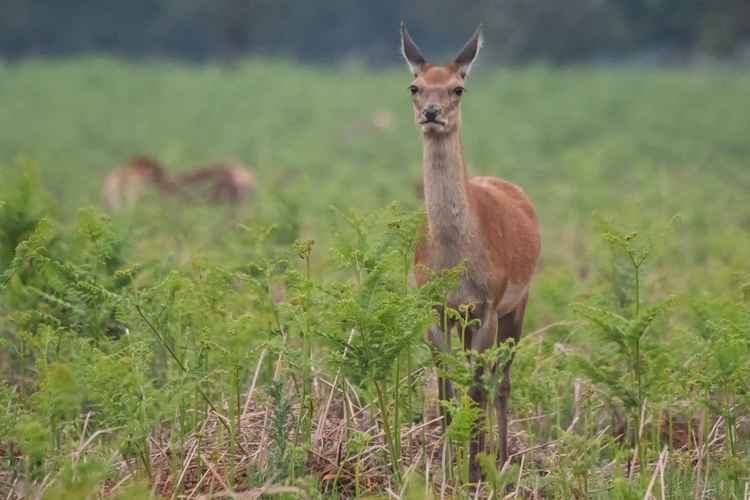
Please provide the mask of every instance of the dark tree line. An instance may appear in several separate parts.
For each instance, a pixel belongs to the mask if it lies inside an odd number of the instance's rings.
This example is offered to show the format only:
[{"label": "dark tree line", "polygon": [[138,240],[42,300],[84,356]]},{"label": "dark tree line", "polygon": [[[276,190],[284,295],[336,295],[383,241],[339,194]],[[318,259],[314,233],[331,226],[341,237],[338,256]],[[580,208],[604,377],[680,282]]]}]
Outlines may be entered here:
[{"label": "dark tree line", "polygon": [[417,0],[319,0],[0,0],[0,55],[10,59],[31,55],[49,56],[87,52],[108,52],[133,57],[161,55],[200,60],[211,58],[230,58],[248,53],[289,56],[306,60],[329,62],[359,56],[373,62],[389,63],[397,59],[398,22],[405,18],[416,39],[433,54],[455,50],[481,20],[492,44],[491,58],[509,62],[536,60],[567,62],[626,57],[656,51],[679,55],[706,54],[728,56],[748,47],[750,36],[750,0]]}]

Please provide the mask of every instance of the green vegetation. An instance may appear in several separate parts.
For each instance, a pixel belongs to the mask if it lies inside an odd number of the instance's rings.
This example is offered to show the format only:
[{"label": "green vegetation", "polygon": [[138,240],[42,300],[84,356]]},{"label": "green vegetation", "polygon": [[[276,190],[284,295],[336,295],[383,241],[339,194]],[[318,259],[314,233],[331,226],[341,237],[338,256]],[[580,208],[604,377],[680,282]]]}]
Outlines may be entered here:
[{"label": "green vegetation", "polygon": [[[0,67],[0,389],[0,494],[69,498],[223,497],[232,491],[286,498],[344,498],[398,494],[405,498],[474,498],[478,486],[466,484],[466,446],[479,412],[464,395],[470,382],[461,350],[444,362],[460,396],[445,408],[454,418],[444,434],[436,421],[435,388],[429,388],[432,357],[421,336],[455,273],[448,273],[423,290],[411,287],[411,253],[422,217],[414,192],[422,150],[410,117],[406,72],[377,72],[359,67],[312,69],[279,62],[253,61],[230,67],[90,61],[36,62]],[[750,75],[730,70],[552,69],[538,67],[521,70],[481,69],[469,83],[464,106],[464,141],[472,172],[499,175],[524,187],[535,201],[543,230],[543,257],[533,288],[522,342],[494,351],[500,357],[514,351],[510,464],[501,469],[486,455],[481,493],[499,498],[510,487],[522,498],[745,498],[750,484],[750,174],[750,115],[745,111]],[[239,158],[256,166],[260,184],[258,195],[242,209],[181,205],[177,199],[147,199],[131,212],[103,215],[98,192],[104,175],[129,155],[145,152],[163,160],[172,172],[216,158]]]}]

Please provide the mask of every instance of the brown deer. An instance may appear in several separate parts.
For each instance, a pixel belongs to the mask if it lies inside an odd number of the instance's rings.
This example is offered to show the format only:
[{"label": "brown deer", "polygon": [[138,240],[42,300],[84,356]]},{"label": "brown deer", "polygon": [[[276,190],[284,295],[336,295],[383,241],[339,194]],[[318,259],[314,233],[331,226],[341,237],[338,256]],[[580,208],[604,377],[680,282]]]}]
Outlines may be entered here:
[{"label": "brown deer", "polygon": [[[530,284],[540,252],[540,237],[537,219],[530,201],[524,191],[509,182],[493,177],[470,177],[467,171],[460,132],[462,99],[465,91],[464,84],[482,45],[481,26],[451,63],[445,66],[430,65],[401,23],[401,51],[415,79],[409,85],[416,124],[422,134],[424,199],[427,215],[426,235],[415,254],[417,285],[425,284],[432,273],[463,264],[464,272],[456,288],[448,295],[448,306],[471,305],[471,323],[464,338],[464,349],[480,352],[509,339],[519,342]],[[504,463],[509,457],[507,437],[511,358],[502,368],[502,379],[494,396],[499,436],[499,459]],[[476,455],[485,448],[485,433],[481,424],[473,436],[470,451],[470,476],[474,482],[481,477]],[[446,332],[439,326],[432,326],[426,334],[436,353],[450,352],[450,329],[457,325],[453,321]],[[486,411],[487,395],[482,387],[483,369],[477,362],[474,384],[469,393],[479,407]],[[449,380],[439,380],[439,398],[451,398],[453,391]]]},{"label": "brown deer", "polygon": [[155,190],[162,193],[170,193],[174,192],[174,186],[160,163],[155,159],[142,155],[131,157],[126,164],[113,170],[105,179],[103,183],[102,194],[107,207],[114,211],[133,207],[139,199],[145,195],[149,190]]},{"label": "brown deer", "polygon": [[173,181],[183,195],[193,198],[197,197],[212,203],[238,204],[255,191],[256,187],[256,177],[254,173],[248,166],[238,162],[217,162],[205,166],[196,168],[175,176]]}]

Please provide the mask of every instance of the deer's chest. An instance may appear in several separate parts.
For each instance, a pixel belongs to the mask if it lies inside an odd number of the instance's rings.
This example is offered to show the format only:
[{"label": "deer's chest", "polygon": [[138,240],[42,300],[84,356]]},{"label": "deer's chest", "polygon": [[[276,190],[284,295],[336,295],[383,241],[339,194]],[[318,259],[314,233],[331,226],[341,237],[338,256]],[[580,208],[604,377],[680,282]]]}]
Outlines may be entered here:
[{"label": "deer's chest", "polygon": [[477,251],[478,247],[472,247],[470,237],[466,236],[460,239],[437,234],[431,234],[428,239],[422,259],[417,259],[419,264],[425,265],[432,272],[438,273],[461,266],[463,269],[456,287],[449,295],[448,302],[453,308],[463,304],[479,304],[490,302],[490,291],[492,287],[490,275],[482,269],[481,256]]}]

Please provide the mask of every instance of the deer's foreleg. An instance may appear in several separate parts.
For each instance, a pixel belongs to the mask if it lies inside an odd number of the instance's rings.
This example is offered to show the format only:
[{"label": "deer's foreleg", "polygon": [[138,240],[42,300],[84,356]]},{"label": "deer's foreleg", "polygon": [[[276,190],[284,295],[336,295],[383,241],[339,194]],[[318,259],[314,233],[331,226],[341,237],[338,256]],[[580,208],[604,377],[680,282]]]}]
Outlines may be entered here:
[{"label": "deer's foreleg", "polygon": [[[474,359],[474,382],[469,392],[470,397],[482,411],[482,416],[477,422],[470,446],[470,480],[475,483],[481,479],[481,470],[477,455],[485,450],[485,444],[487,408],[487,392],[483,382],[485,370],[481,359]],[[482,352],[494,344],[498,333],[498,318],[494,309],[486,304],[476,313],[481,320],[481,324],[477,327],[472,327],[470,348],[475,351]]]}]

